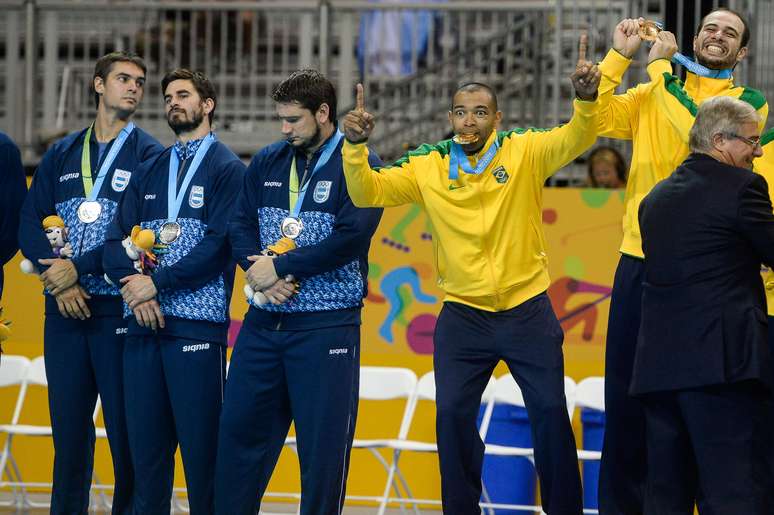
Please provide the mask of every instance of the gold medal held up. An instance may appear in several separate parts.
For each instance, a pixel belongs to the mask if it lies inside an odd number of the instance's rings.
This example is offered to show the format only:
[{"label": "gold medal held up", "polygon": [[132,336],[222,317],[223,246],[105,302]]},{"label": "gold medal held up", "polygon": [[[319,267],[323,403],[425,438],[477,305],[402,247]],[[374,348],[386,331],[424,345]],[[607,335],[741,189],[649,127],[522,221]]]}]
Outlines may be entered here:
[{"label": "gold medal held up", "polygon": [[639,34],[642,39],[648,41],[656,41],[658,33],[662,30],[662,25],[656,21],[646,20],[640,24],[639,30]]}]

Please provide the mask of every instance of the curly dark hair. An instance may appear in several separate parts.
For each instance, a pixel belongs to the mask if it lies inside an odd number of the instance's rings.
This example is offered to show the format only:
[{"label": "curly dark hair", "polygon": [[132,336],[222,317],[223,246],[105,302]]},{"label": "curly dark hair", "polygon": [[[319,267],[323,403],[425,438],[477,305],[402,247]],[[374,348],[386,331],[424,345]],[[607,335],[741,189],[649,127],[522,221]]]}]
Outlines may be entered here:
[{"label": "curly dark hair", "polygon": [[332,122],[336,124],[337,116],[337,98],[334,86],[324,75],[317,71],[310,69],[303,69],[294,72],[287,78],[277,85],[271,94],[271,98],[277,103],[291,103],[296,102],[314,114],[318,111],[322,104],[327,104],[329,108],[329,117]]}]

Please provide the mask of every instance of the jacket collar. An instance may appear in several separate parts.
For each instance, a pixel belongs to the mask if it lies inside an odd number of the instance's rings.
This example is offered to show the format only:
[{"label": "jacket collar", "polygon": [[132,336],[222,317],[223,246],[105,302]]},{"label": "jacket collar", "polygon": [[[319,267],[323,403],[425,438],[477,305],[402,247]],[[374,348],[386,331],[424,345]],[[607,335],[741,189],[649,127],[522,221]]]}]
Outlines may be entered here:
[{"label": "jacket collar", "polygon": [[685,83],[685,91],[693,98],[697,100],[720,95],[729,90],[734,88],[733,77],[722,79],[702,77],[687,71]]}]

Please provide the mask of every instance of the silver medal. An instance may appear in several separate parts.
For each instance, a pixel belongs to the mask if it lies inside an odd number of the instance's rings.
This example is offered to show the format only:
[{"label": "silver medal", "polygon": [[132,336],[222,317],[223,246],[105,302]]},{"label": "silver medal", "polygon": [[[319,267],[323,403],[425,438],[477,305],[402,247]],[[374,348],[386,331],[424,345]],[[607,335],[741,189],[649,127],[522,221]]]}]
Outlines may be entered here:
[{"label": "silver medal", "polygon": [[96,201],[85,201],[79,205],[77,212],[79,220],[83,223],[89,224],[95,222],[99,217],[103,208],[100,203]]},{"label": "silver medal", "polygon": [[159,240],[164,244],[169,244],[177,240],[180,235],[182,231],[181,226],[176,222],[165,222],[161,227],[159,233]]},{"label": "silver medal", "polygon": [[303,229],[303,224],[301,220],[297,218],[291,217],[287,217],[282,220],[281,226],[281,231],[282,235],[288,238],[292,239],[296,239],[301,233]]}]

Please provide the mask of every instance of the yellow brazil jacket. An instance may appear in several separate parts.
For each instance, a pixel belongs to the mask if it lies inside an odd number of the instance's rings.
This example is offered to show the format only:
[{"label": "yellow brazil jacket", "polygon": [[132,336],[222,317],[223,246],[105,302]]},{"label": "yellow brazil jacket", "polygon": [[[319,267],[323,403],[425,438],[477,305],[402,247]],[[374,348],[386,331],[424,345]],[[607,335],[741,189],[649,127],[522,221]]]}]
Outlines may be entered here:
[{"label": "yellow brazil jacket", "polygon": [[696,105],[713,96],[725,95],[739,98],[753,105],[762,117],[762,129],[768,114],[768,106],[762,94],[754,89],[734,86],[733,79],[711,79],[688,73],[684,84],[672,74],[671,63],[664,59],[655,60],[646,67],[651,82],[638,85],[617,96],[614,92],[631,61],[614,50],[610,50],[599,66],[602,73],[599,95],[599,136],[633,140],[633,149],[625,196],[625,211],[623,219],[623,238],[620,251],[631,256],[643,258],[638,218],[639,204],[655,185],[676,169],[689,153],[687,144],[689,130],[693,123]]},{"label": "yellow brazil jacket", "polygon": [[449,180],[450,140],[434,145],[422,145],[390,166],[373,171],[368,165],[366,145],[346,142],[343,147],[343,166],[349,193],[355,206],[392,206],[413,203],[423,206],[433,226],[433,242],[439,286],[446,292],[445,300],[457,302],[488,311],[502,311],[515,307],[546,290],[549,285],[545,240],[542,229],[542,192],[545,179],[590,147],[596,139],[597,103],[574,100],[574,116],[567,124],[549,130],[533,129],[518,129],[506,132],[493,132],[479,154],[469,159],[474,166],[497,137],[501,149],[480,176],[461,172],[457,180]]},{"label": "yellow brazil jacket", "polygon": [[[761,143],[763,147],[763,156],[756,159],[753,165],[754,171],[761,174],[767,180],[770,199],[774,199],[774,129],[769,130],[761,136]],[[764,282],[766,292],[768,316],[774,316],[774,273],[770,269],[766,274]],[[774,331],[774,328],[769,329]]]}]

